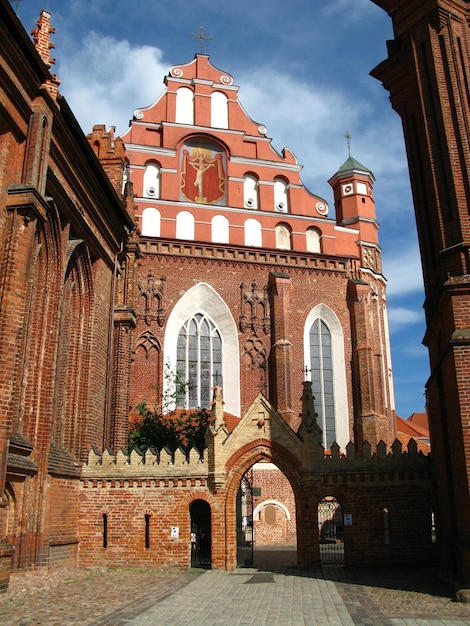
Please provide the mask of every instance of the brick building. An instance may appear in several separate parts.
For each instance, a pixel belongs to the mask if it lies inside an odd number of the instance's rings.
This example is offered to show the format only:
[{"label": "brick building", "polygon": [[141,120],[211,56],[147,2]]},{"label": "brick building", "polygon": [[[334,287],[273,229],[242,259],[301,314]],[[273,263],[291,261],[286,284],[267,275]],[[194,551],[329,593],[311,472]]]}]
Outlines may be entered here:
[{"label": "brick building", "polygon": [[[1,372],[0,379],[0,516],[0,589],[6,584],[10,568],[77,561],[80,463],[86,458],[90,445],[106,445],[110,388],[108,378],[113,299],[113,277],[117,272],[122,246],[134,224],[109,181],[73,115],[58,91],[59,80],[49,72],[51,40],[50,14],[43,12],[34,33],[34,45],[22,28],[7,1],[0,4],[0,306],[1,312],[0,335]],[[115,142],[113,159],[123,165],[123,143]]]},{"label": "brick building", "polygon": [[[210,544],[201,561],[229,569],[244,562],[254,529],[256,545],[297,545],[298,563],[305,568],[322,563],[324,542],[331,541],[332,519],[320,520],[322,507],[354,521],[347,528],[339,523],[346,564],[432,562],[434,503],[428,461],[412,445],[404,455],[397,439],[387,318],[386,283],[382,273],[371,171],[350,156],[330,179],[336,218],[328,217],[328,202],[305,189],[299,177],[301,167],[289,149],[278,155],[266,135],[266,128],[250,119],[238,99],[238,90],[229,74],[214,67],[207,56],[198,53],[190,63],[171,68],[162,94],[151,107],[136,110],[128,131],[123,136],[128,176],[133,185],[139,248],[135,323],[124,339],[131,352],[117,351],[117,370],[129,397],[114,408],[115,450],[126,445],[129,414],[142,400],[152,407],[168,383],[163,370],[179,371],[193,384],[185,397],[179,399],[178,407],[212,406],[214,422],[202,460],[197,453],[133,452],[128,460],[125,452],[92,453],[82,473],[81,526],[81,558],[83,562],[190,564],[189,537],[202,529]],[[88,139],[99,149],[104,128],[96,126]],[[330,527],[322,542],[323,525]],[[219,390],[213,403],[212,388]]]},{"label": "brick building", "polygon": [[[280,155],[273,149],[263,126],[250,119],[240,103],[232,77],[199,53],[192,62],[171,68],[163,94],[151,107],[136,110],[128,131],[118,139],[103,126],[95,126],[87,141],[59,92],[57,79],[50,73],[50,14],[42,12],[32,44],[5,0],[1,0],[1,135],[2,167],[0,173],[2,317],[1,440],[1,583],[5,586],[11,567],[64,564],[202,565],[231,569],[244,560],[254,524],[263,543],[295,543],[300,567],[319,566],[334,530],[346,565],[433,562],[435,502],[430,463],[411,439],[404,450],[397,438],[387,318],[386,283],[382,273],[373,191],[374,173],[350,156],[330,179],[335,217],[329,217],[328,202],[305,189],[300,179],[301,167],[287,148]],[[129,421],[138,402],[154,403],[168,384],[164,368],[181,371],[192,387],[178,402],[179,407],[209,406],[213,416],[204,451],[126,451]]]},{"label": "brick building", "polygon": [[392,105],[402,119],[408,157],[423,269],[427,328],[424,342],[429,351],[431,372],[427,385],[427,403],[432,447],[435,460],[439,506],[441,561],[446,568],[458,574],[470,584],[470,501],[469,494],[470,462],[470,268],[469,252],[470,164],[470,2],[466,0],[429,0],[425,1],[373,0],[392,16],[395,39],[388,43],[389,57],[371,73],[390,91]]}]

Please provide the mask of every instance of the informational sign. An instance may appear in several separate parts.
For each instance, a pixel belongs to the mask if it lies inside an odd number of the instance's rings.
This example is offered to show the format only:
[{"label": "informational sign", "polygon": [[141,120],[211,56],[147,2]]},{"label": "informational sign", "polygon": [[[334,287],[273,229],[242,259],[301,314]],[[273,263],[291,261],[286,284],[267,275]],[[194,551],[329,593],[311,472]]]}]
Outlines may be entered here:
[{"label": "informational sign", "polygon": [[344,514],[344,526],[352,526],[352,514]]},{"label": "informational sign", "polygon": [[179,537],[179,527],[171,527],[171,539],[178,539]]}]

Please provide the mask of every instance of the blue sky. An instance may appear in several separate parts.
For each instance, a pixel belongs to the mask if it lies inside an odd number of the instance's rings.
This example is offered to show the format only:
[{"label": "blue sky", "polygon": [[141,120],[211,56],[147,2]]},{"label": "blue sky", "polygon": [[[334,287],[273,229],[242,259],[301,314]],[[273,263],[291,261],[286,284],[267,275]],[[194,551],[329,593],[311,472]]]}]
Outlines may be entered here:
[{"label": "blue sky", "polygon": [[386,40],[393,38],[390,18],[370,0],[237,0],[141,0],[137,3],[120,0],[18,0],[18,14],[28,32],[34,27],[41,9],[46,8],[52,13],[56,64],[52,70],[61,81],[60,87],[86,134],[97,123],[115,126],[117,134],[123,134],[135,109],[152,104],[163,91],[163,78],[171,66],[189,62],[199,50],[199,40],[191,37],[202,26],[213,39],[204,46],[213,64],[231,74],[240,89],[240,99],[251,118],[265,125],[277,151],[289,146],[303,166],[302,180],[309,189],[333,204],[328,180],[348,157],[344,131],[352,134],[351,155],[373,171],[376,178],[375,196],[385,275],[388,281],[388,300],[397,412],[404,417],[425,409],[424,385],[429,374],[427,351],[421,343],[424,334],[423,293],[421,268],[401,123],[380,83],[368,75],[386,56]]}]

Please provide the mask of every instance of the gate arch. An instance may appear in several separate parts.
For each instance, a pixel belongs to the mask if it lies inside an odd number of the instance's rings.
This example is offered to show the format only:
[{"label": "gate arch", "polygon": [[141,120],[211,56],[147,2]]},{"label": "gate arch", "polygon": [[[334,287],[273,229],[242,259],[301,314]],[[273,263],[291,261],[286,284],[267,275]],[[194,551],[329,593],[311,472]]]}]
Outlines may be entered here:
[{"label": "gate arch", "polygon": [[209,569],[211,568],[212,560],[212,514],[210,504],[204,499],[193,499],[189,505],[191,536],[190,534],[191,552],[191,567]]},{"label": "gate arch", "polygon": [[302,540],[300,536],[302,512],[301,502],[302,498],[300,472],[301,462],[292,452],[275,442],[268,440],[257,440],[245,445],[232,455],[226,466],[227,471],[225,509],[226,531],[226,544],[225,548],[226,560],[226,570],[233,570],[236,566],[237,543],[236,532],[236,500],[238,491],[243,478],[247,471],[257,462],[266,461],[274,464],[284,475],[290,484],[294,495],[296,513],[297,535],[297,546],[302,545]]},{"label": "gate arch", "polygon": [[343,515],[340,501],[335,497],[331,495],[327,495],[320,500],[317,507],[318,517],[319,548],[320,560],[320,565],[344,565],[344,548]]}]

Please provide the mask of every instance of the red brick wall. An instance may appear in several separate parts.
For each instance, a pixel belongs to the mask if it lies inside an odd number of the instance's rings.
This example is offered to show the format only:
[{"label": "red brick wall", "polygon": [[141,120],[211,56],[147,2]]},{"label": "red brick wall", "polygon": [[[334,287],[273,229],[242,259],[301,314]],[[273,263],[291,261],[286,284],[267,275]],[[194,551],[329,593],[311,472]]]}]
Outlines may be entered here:
[{"label": "red brick wall", "polygon": [[[253,497],[253,507],[254,511],[261,505],[258,515],[254,515],[254,528],[255,546],[274,545],[296,545],[296,522],[295,501],[292,488],[287,478],[279,469],[263,469],[263,464],[254,465],[253,474],[253,487],[261,490],[261,495]],[[287,514],[284,509],[276,504],[268,504],[269,511],[264,504],[268,501],[274,501],[280,503],[287,509]]]},{"label": "red brick wall", "polygon": [[80,481],[63,478],[49,477],[48,480],[46,509],[47,513],[46,520],[46,526],[48,530],[49,553],[48,566],[53,567],[77,566],[78,561],[78,546],[79,538],[78,533]]}]

